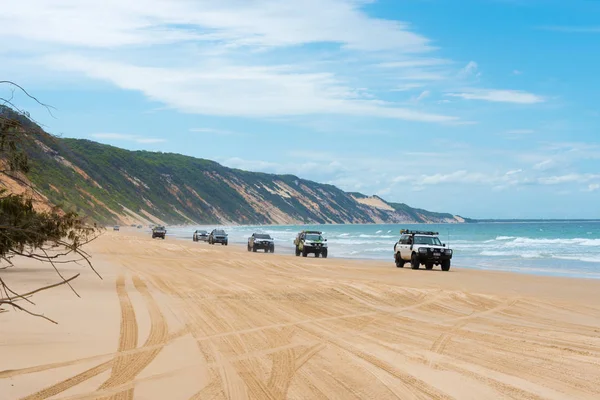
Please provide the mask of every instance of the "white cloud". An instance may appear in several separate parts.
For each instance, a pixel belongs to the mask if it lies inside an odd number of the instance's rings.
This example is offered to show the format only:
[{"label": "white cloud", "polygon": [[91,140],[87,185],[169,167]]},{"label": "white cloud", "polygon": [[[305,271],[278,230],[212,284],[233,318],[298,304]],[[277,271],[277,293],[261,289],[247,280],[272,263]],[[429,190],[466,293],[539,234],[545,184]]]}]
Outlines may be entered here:
[{"label": "white cloud", "polygon": [[166,142],[166,139],[156,138],[142,137],[135,135],[115,133],[94,133],[89,136],[98,139],[110,140],[127,141],[132,141],[138,143],[145,144],[149,144]]},{"label": "white cloud", "polygon": [[487,183],[490,181],[490,177],[486,174],[474,172],[468,172],[464,170],[460,170],[449,174],[445,174],[423,175],[419,180],[420,185],[435,185],[443,183]]},{"label": "white cloud", "polygon": [[514,74],[512,75],[522,75],[523,73],[522,71],[514,69],[512,73]]},{"label": "white cloud", "polygon": [[210,115],[256,117],[286,116],[316,114],[342,114],[439,123],[457,121],[456,117],[432,114],[399,107],[392,103],[361,98],[358,93],[335,78],[331,73],[286,73],[275,67],[265,67],[207,66],[201,70],[133,66],[116,62],[106,62],[75,56],[53,56],[46,59],[48,64],[55,67],[84,73],[91,77],[111,82],[121,88],[140,91],[152,99],[163,102],[184,112]]},{"label": "white cloud", "polygon": [[550,169],[554,167],[557,163],[552,159],[549,159],[541,161],[533,166],[533,169],[541,171],[545,171]]},{"label": "white cloud", "polygon": [[593,184],[589,184],[588,187],[587,191],[592,192],[600,190],[600,184],[595,183]]},{"label": "white cloud", "polygon": [[428,90],[426,90],[422,92],[415,98],[416,103],[417,102],[419,102],[425,99],[431,95],[431,92]]},{"label": "white cloud", "polygon": [[422,83],[405,83],[407,84],[402,84],[390,90],[392,91],[396,91],[401,92],[408,91],[416,89],[421,88],[426,85]]},{"label": "white cloud", "polygon": [[508,176],[518,174],[524,171],[522,169],[518,169],[516,170],[511,170],[509,171],[504,175]]},{"label": "white cloud", "polygon": [[535,131],[531,129],[512,129],[514,130],[510,130],[506,131],[507,134],[516,135],[523,135],[535,133]]},{"label": "white cloud", "polygon": [[351,0],[304,0],[302,4],[273,0],[251,0],[247,1],[225,0],[216,2],[211,0],[133,0],[126,2],[111,0],[96,2],[73,0],[23,0],[4,8],[0,18],[0,36],[29,39],[45,43],[56,43],[86,47],[106,47],[171,43],[189,40],[223,41],[235,46],[285,46],[327,42],[340,44],[348,48],[371,51],[386,50],[400,50],[410,52],[422,52],[430,49],[429,39],[410,31],[406,23],[369,17],[361,9],[363,2]]},{"label": "white cloud", "polygon": [[555,185],[569,183],[585,183],[596,179],[600,179],[600,175],[592,174],[584,174],[572,173],[558,176],[554,176],[539,178],[539,183],[546,185]]},{"label": "white cloud", "polygon": [[379,67],[384,68],[397,68],[402,69],[420,67],[427,67],[434,66],[445,65],[450,63],[450,61],[441,59],[431,58],[416,58],[402,61],[385,62],[376,65]]},{"label": "white cloud", "polygon": [[481,89],[472,90],[460,93],[451,93],[445,94],[448,96],[462,98],[468,100],[480,100],[494,102],[500,102],[520,104],[533,104],[546,101],[543,97],[527,92],[515,90],[503,90]]},{"label": "white cloud", "polygon": [[228,130],[227,130],[211,128],[192,128],[188,131],[195,133],[204,133],[208,134],[225,135],[231,135],[236,133]]},{"label": "white cloud", "polygon": [[464,77],[473,76],[479,77],[482,73],[478,72],[478,68],[479,68],[477,63],[473,61],[471,61],[460,71],[460,75]]}]

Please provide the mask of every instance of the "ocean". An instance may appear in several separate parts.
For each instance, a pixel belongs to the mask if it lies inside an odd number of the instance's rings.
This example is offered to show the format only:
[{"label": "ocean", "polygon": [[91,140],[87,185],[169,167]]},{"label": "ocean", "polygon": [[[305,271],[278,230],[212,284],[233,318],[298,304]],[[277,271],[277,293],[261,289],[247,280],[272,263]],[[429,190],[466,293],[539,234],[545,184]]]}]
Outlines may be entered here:
[{"label": "ocean", "polygon": [[[545,275],[600,279],[600,222],[590,222],[567,221],[563,222],[528,222],[524,223],[510,222],[465,224],[341,225],[239,226],[221,226],[229,235],[230,243],[245,244],[249,236],[254,232],[269,233],[275,240],[277,253],[293,253],[293,240],[297,232],[304,229],[320,230],[328,240],[330,257],[344,258],[388,260],[393,267],[393,246],[398,239],[400,229],[431,230],[439,232],[441,240],[454,250],[453,266],[465,268],[505,271]],[[168,236],[191,240],[192,234],[196,229],[211,230],[217,226],[205,226],[168,227]]]}]

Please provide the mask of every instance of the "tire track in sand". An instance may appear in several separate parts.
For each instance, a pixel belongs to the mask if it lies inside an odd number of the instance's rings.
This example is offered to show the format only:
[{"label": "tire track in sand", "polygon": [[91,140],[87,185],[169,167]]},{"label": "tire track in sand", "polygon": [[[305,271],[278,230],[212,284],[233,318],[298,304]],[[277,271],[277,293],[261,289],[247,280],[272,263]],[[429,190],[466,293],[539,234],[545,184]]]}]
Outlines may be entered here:
[{"label": "tire track in sand", "polygon": [[[149,336],[143,346],[159,346],[143,352],[131,355],[127,355],[125,359],[121,358],[123,362],[121,365],[115,363],[110,378],[105,381],[99,388],[99,390],[111,388],[125,384],[136,378],[156,357],[162,350],[167,340],[168,332],[167,322],[158,305],[150,293],[146,284],[141,280],[139,276],[135,275],[133,281],[135,287],[142,296],[144,300],[150,316],[151,323]],[[110,397],[113,400],[133,400],[134,388],[130,388]],[[129,346],[133,342],[127,342],[124,346]]]},{"label": "tire track in sand", "polygon": [[[118,351],[121,352],[131,350],[135,348],[137,344],[138,328],[134,310],[125,287],[125,278],[121,274],[116,281],[116,289],[119,299],[121,311],[120,333]],[[117,364],[120,368],[124,368],[124,359],[127,360],[131,357],[130,353],[114,357],[114,359],[101,364],[56,384],[23,398],[22,400],[39,400],[51,397],[94,377],[106,371],[112,366],[114,371]]]},{"label": "tire track in sand", "polygon": [[[440,335],[433,344],[429,350],[435,353],[442,354],[454,335],[466,325],[476,319],[505,309],[514,306],[519,300],[517,297],[506,301],[492,308],[454,319],[459,321],[448,330]],[[430,366],[434,364],[431,361]]]},{"label": "tire track in sand", "polygon": [[451,400],[452,397],[441,392],[436,388],[425,381],[410,374],[385,361],[358,348],[353,344],[338,336],[336,332],[333,332],[322,326],[309,327],[301,328],[307,333],[313,336],[318,340],[326,343],[342,350],[359,359],[372,365],[376,368],[400,380],[409,392],[416,393],[420,398],[433,399]]},{"label": "tire track in sand", "polygon": [[[125,288],[124,277],[120,276],[117,280],[116,285],[121,307],[121,326],[118,352],[114,354],[113,359],[100,364],[65,380],[24,398],[23,400],[33,400],[44,399],[60,393],[100,374],[113,367],[113,374],[104,384],[108,388],[124,385],[136,377],[160,352],[167,343],[182,336],[187,333],[186,328],[167,336],[168,329],[166,322],[156,302],[150,294],[146,286],[139,277],[134,276],[133,281],[136,288],[142,295],[146,302],[151,317],[151,332],[144,345],[138,348],[131,345],[132,341],[137,342],[137,323],[131,302]],[[87,358],[63,363],[50,364],[46,366],[35,367],[27,369],[23,373],[37,372],[87,361]],[[123,377],[119,376],[113,377],[117,359],[125,360],[125,370],[128,376]],[[131,388],[110,397],[114,399],[133,398],[133,389]],[[105,356],[90,356],[90,360],[99,357]]]}]

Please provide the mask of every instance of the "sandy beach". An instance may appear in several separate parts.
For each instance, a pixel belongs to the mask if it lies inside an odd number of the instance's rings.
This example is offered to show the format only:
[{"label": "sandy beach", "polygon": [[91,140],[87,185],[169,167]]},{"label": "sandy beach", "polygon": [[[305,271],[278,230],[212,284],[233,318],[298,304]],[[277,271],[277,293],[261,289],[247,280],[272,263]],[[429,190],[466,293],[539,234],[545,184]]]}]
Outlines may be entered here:
[{"label": "sandy beach", "polygon": [[[393,262],[301,258],[280,254],[249,253],[241,246],[216,246],[173,239],[153,240],[148,235],[128,228],[107,233],[88,248],[103,281],[83,267],[68,265],[63,270],[65,275],[83,272],[73,285],[82,297],[78,299],[66,286],[37,294],[35,310],[59,321],[58,325],[14,311],[0,314],[0,399],[285,399],[395,399],[600,399],[600,280],[583,280],[469,270],[456,268],[450,272],[396,269]],[[53,272],[45,266],[29,263],[5,273],[15,288],[24,290],[57,281]]]}]

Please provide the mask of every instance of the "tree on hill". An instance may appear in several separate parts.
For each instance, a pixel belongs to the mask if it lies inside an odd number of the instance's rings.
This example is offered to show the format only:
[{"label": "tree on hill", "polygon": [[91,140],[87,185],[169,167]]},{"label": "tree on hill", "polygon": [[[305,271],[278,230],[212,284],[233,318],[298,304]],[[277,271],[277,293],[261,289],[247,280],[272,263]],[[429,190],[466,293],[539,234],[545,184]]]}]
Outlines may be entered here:
[{"label": "tree on hill", "polygon": [[[0,80],[0,86],[10,90],[10,97],[0,97],[0,182],[15,182],[20,186],[27,188],[23,194],[11,193],[8,189],[0,187],[0,313],[7,312],[12,308],[55,322],[47,317],[30,311],[29,307],[34,304],[31,299],[33,294],[58,286],[67,285],[79,296],[70,283],[79,276],[79,274],[64,278],[58,266],[70,263],[84,263],[97,273],[91,264],[89,256],[82,247],[97,237],[100,229],[94,225],[90,225],[81,217],[75,213],[65,213],[55,206],[42,210],[35,206],[34,197],[37,193],[26,177],[30,167],[27,157],[23,149],[23,144],[34,139],[44,131],[30,119],[30,115],[13,104],[14,91],[18,90],[33,100],[49,109],[47,105],[40,102],[20,86],[12,82]],[[31,290],[26,293],[19,293],[10,287],[3,272],[12,267],[17,267],[18,261],[25,258],[31,259],[44,264],[55,271],[59,279],[57,283]]]}]

